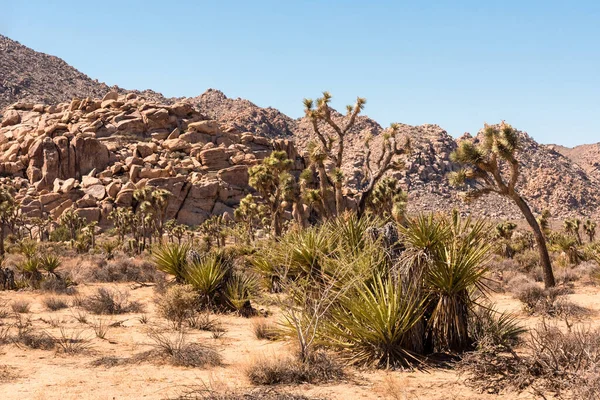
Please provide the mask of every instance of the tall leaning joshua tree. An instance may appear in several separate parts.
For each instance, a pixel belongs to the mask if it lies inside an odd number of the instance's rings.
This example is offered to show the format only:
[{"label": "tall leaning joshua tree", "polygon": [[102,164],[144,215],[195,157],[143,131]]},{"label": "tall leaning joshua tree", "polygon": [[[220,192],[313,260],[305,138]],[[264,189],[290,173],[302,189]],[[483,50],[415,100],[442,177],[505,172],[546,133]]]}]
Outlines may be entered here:
[{"label": "tall leaning joshua tree", "polygon": [[[504,121],[498,125],[485,125],[483,131],[481,140],[477,142],[470,140],[461,141],[457,149],[451,156],[452,161],[458,162],[464,166],[462,169],[451,174],[450,182],[455,185],[463,185],[467,179],[475,183],[475,187],[466,192],[465,200],[472,200],[487,194],[494,193],[511,199],[518,207],[533,231],[540,257],[543,273],[544,283],[546,288],[555,286],[555,281],[544,235],[528,204],[518,192],[516,188],[520,172],[519,163],[515,157],[519,144],[519,138],[515,129]],[[507,167],[503,169],[503,165]]]}]

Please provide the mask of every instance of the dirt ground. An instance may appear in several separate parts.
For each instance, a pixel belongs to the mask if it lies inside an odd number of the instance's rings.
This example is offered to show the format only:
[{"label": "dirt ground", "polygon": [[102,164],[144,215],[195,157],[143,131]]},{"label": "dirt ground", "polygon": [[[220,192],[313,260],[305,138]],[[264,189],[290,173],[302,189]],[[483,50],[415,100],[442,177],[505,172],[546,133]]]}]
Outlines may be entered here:
[{"label": "dirt ground", "polygon": [[[253,320],[229,315],[214,316],[227,331],[223,337],[215,339],[210,332],[191,330],[190,340],[212,346],[222,354],[225,363],[221,367],[199,368],[176,367],[166,364],[159,365],[148,362],[111,367],[90,365],[92,361],[105,356],[129,357],[154,347],[147,334],[150,325],[166,323],[157,316],[153,299],[155,295],[153,287],[141,287],[130,284],[95,284],[78,286],[79,295],[89,294],[99,286],[128,291],[132,300],[138,300],[144,304],[144,313],[104,316],[87,315],[88,323],[100,319],[118,325],[110,328],[104,339],[97,338],[92,327],[78,321],[77,317],[82,311],[74,306],[58,311],[48,311],[43,302],[47,294],[32,291],[0,292],[0,304],[5,303],[8,310],[11,302],[23,300],[31,303],[30,313],[22,315],[30,318],[36,330],[47,332],[56,337],[60,335],[61,328],[66,335],[78,334],[84,339],[89,339],[90,347],[83,353],[70,355],[9,344],[0,347],[0,399],[99,399],[165,399],[174,398],[190,390],[201,387],[222,390],[243,388],[250,390],[254,388],[247,380],[243,369],[257,357],[274,357],[288,354],[293,350],[284,343],[256,339],[252,330]],[[530,393],[509,393],[501,395],[482,394],[464,385],[464,377],[451,369],[430,369],[421,372],[383,371],[363,371],[347,368],[348,378],[341,383],[317,385],[304,384],[281,388],[287,392],[300,393],[308,396],[331,399],[470,399],[534,399]],[[599,324],[595,317],[600,309],[600,287],[578,285],[573,294],[567,296],[570,300],[591,310],[584,323],[592,325]],[[534,326],[540,320],[524,315],[520,303],[508,294],[494,294],[493,299],[500,310],[515,311],[526,326]],[[63,296],[70,303],[74,296]],[[269,320],[276,321],[277,316],[270,316]],[[148,321],[143,321],[143,315],[147,316]],[[14,317],[8,316],[5,321]]]}]

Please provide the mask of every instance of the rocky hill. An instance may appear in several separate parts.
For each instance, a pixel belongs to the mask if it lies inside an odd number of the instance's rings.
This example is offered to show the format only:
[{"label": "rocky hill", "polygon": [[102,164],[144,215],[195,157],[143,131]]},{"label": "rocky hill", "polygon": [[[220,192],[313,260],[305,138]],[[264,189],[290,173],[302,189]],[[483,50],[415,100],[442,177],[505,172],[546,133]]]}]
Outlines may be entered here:
[{"label": "rocky hill", "polygon": [[600,143],[593,144],[589,144],[581,145],[570,148],[558,145],[549,145],[549,148],[563,155],[581,167],[590,177],[600,181]]},{"label": "rocky hill", "polygon": [[[275,148],[285,149],[291,157],[297,158],[297,169],[303,162],[295,156],[303,153],[312,136],[312,125],[304,118],[294,119],[273,108],[262,108],[245,99],[230,99],[220,91],[211,89],[198,97],[182,99],[167,99],[152,91],[138,92],[109,87],[90,78],[55,57],[36,52],[0,35],[0,109],[6,106],[0,128],[0,173],[22,185],[21,196],[28,211],[60,214],[60,210],[74,204],[95,219],[104,219],[111,206],[130,202],[133,189],[141,184],[163,186],[174,191],[169,215],[189,223],[198,222],[210,214],[231,210],[247,190],[247,167],[259,161]],[[522,146],[519,157],[523,164],[520,189],[538,213],[547,207],[556,216],[598,214],[600,207],[600,144],[581,146],[571,149],[554,145],[544,146],[522,132]],[[459,192],[448,184],[446,174],[458,167],[450,161],[450,154],[456,147],[456,140],[437,125],[410,126],[401,124],[401,136],[410,138],[414,152],[406,159],[406,169],[392,173],[409,189],[409,211],[447,210],[455,207],[496,218],[519,218],[519,211],[508,201],[491,195],[467,206],[459,198]],[[383,130],[377,122],[361,115],[349,134],[344,163],[345,176],[350,185],[360,185],[361,171],[365,162],[364,136],[373,135],[372,149],[376,157]],[[343,124],[344,116],[337,114],[333,118]]]},{"label": "rocky hill", "polygon": [[[127,91],[116,86],[112,88],[105,84],[92,79],[69,65],[60,58],[35,51],[0,34],[0,115],[7,106],[19,101],[27,101],[37,103],[52,104],[69,101],[73,98],[101,98],[110,90],[114,90],[120,93],[126,93]],[[137,91],[129,91],[157,100],[166,101],[161,94],[149,90],[141,92]]]}]

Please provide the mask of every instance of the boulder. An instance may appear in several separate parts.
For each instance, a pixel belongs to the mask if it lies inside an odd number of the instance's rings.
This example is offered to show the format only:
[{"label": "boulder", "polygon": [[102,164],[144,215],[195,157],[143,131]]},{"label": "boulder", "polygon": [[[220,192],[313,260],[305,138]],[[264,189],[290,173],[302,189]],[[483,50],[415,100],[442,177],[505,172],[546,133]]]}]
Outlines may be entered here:
[{"label": "boulder", "polygon": [[94,207],[97,205],[97,201],[95,198],[88,194],[86,194],[80,199],[76,201],[76,204],[78,208],[83,208]]},{"label": "boulder", "polygon": [[73,143],[76,159],[77,171],[80,176],[86,175],[95,168],[98,170],[103,170],[109,165],[110,155],[108,149],[104,144],[95,138],[78,136],[74,139]]},{"label": "boulder", "polygon": [[114,91],[109,91],[102,99],[102,101],[115,100],[115,101],[118,100],[119,97],[118,92]]},{"label": "boulder", "polygon": [[168,139],[166,140],[162,143],[162,147],[168,150],[173,151],[183,151],[187,150],[191,147],[190,143],[186,141],[179,138],[175,139]]},{"label": "boulder", "polygon": [[105,187],[101,184],[96,184],[98,185],[93,185],[88,187],[84,189],[84,192],[97,200],[101,200],[106,196],[106,192]]},{"label": "boulder", "polygon": [[201,121],[195,122],[188,124],[188,130],[213,135],[217,134],[220,131],[218,122],[214,120],[205,120]]},{"label": "boulder", "polygon": [[248,167],[244,165],[238,165],[220,170],[217,174],[218,178],[229,184],[243,188],[248,186],[249,176]]},{"label": "boulder", "polygon": [[92,207],[90,208],[79,208],[74,211],[79,215],[79,216],[85,220],[87,224],[91,223],[92,222],[98,222],[100,219],[101,211],[100,213],[100,208],[96,207]]},{"label": "boulder", "polygon": [[149,156],[153,154],[157,151],[157,147],[155,143],[138,143],[135,148],[136,149],[136,153],[142,158],[148,157]]},{"label": "boulder", "polygon": [[178,222],[189,225],[197,225],[202,223],[211,213],[218,195],[219,187],[219,182],[214,180],[210,181],[203,181],[193,184],[178,214]]},{"label": "boulder", "polygon": [[206,167],[210,170],[218,170],[230,167],[229,159],[229,155],[225,148],[210,148],[200,152],[199,157],[202,165]]},{"label": "boulder", "polygon": [[21,121],[21,117],[17,110],[9,110],[4,114],[1,125],[3,127],[15,125],[19,124]]},{"label": "boulder", "polygon": [[129,207],[132,205],[133,201],[133,189],[126,189],[124,188],[119,192],[116,198],[115,203],[117,206],[122,207]]}]

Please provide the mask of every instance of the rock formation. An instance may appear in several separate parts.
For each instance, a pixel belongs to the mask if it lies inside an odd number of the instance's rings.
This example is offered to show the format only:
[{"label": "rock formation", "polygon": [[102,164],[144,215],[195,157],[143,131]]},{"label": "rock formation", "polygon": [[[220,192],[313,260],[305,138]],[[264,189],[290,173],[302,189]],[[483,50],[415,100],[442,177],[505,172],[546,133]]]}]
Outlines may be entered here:
[{"label": "rock formation", "polygon": [[286,151],[295,164],[297,172],[304,167],[291,142],[285,139],[269,139],[231,129],[223,129],[217,121],[208,119],[188,103],[164,104],[146,100],[132,93],[120,95],[112,90],[101,99],[84,98],[49,106],[42,104],[19,102],[9,107],[0,129],[0,175],[7,177],[20,188],[18,197],[27,216],[49,215],[56,219],[69,207],[75,207],[80,215],[91,221],[105,222],[108,215],[114,207],[127,207],[133,205],[133,190],[147,185],[167,189],[172,193],[167,206],[167,217],[189,225],[199,224],[212,214],[232,213],[233,208],[251,190],[248,186],[248,168],[258,163],[275,149]]}]

